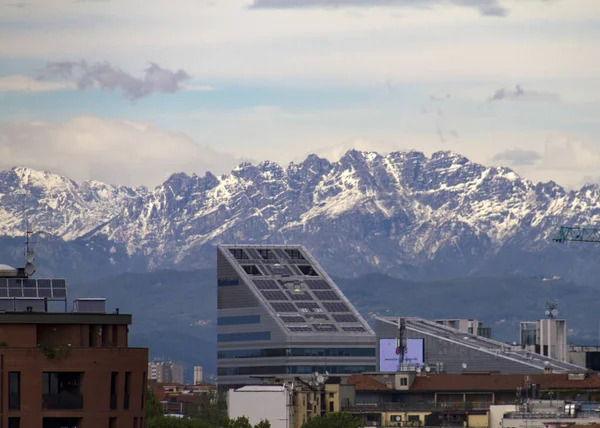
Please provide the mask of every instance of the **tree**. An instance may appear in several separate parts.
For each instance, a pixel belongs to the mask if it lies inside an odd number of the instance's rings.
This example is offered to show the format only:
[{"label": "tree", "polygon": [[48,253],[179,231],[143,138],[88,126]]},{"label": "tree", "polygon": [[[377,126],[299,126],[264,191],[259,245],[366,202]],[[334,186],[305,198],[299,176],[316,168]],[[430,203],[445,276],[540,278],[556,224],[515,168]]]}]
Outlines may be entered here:
[{"label": "tree", "polygon": [[147,420],[163,416],[163,408],[162,404],[152,389],[148,387],[147,391],[146,402],[146,418]]},{"label": "tree", "polygon": [[216,391],[213,393],[204,393],[198,396],[198,399],[194,406],[187,412],[186,416],[208,422],[212,425],[219,427],[227,426],[229,419],[227,414],[226,399],[225,392],[221,391]]},{"label": "tree", "polygon": [[253,428],[249,421],[250,420],[246,417],[242,416],[234,420],[230,420],[228,426],[227,424],[227,428]]},{"label": "tree", "polygon": [[301,428],[362,428],[363,426],[362,422],[349,413],[341,412],[336,412],[332,413],[329,413],[324,416],[318,416],[310,418],[303,424]]},{"label": "tree", "polygon": [[271,428],[271,425],[269,421],[265,419],[266,420],[262,420],[257,424],[256,424],[254,428]]},{"label": "tree", "polygon": [[201,420],[186,418],[180,418],[169,416],[161,416],[150,419],[146,421],[146,428],[220,428],[205,421]]}]

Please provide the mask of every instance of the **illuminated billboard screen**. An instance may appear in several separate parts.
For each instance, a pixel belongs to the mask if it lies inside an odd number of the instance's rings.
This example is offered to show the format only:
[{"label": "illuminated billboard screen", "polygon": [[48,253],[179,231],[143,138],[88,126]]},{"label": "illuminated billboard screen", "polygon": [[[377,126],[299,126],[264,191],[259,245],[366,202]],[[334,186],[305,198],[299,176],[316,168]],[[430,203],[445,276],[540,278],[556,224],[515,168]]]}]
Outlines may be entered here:
[{"label": "illuminated billboard screen", "polygon": [[[394,372],[398,371],[399,361],[400,357],[397,353],[397,344],[396,339],[379,339],[379,371],[384,372]],[[405,354],[404,363],[406,365],[423,365],[424,349],[424,339],[407,339],[407,349]]]}]

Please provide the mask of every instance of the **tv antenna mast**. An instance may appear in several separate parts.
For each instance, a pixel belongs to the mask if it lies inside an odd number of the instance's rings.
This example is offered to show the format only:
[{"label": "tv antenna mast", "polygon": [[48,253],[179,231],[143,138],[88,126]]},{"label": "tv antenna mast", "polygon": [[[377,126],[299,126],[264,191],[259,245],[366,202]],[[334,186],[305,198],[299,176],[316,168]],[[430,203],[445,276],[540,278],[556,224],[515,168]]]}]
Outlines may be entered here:
[{"label": "tv antenna mast", "polygon": [[546,306],[545,315],[550,319],[555,319],[558,315],[559,314],[558,307],[558,300],[553,301],[555,302],[546,302]]},{"label": "tv antenna mast", "polygon": [[397,323],[398,329],[396,341],[396,353],[399,357],[398,370],[396,371],[402,371],[402,367],[403,367],[407,349],[406,324],[406,318],[398,318]]},{"label": "tv antenna mast", "polygon": [[31,244],[32,244],[31,240],[31,236],[35,233],[27,226],[26,231],[25,253],[26,263],[24,269],[25,273],[28,277],[33,275],[35,273],[36,269],[33,263],[35,259],[33,250]]}]

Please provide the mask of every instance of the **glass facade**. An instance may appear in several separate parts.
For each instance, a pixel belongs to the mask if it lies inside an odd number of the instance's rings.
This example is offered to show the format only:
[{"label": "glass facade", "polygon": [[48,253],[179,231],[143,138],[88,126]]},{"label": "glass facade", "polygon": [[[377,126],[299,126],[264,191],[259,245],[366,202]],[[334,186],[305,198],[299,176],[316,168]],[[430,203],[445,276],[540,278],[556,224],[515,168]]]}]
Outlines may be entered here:
[{"label": "glass facade", "polygon": [[354,374],[366,372],[375,372],[377,368],[373,365],[342,365],[320,366],[299,365],[297,366],[269,366],[247,367],[220,367],[218,370],[218,376],[254,375],[276,375],[299,374],[311,374],[315,372],[323,373],[328,372],[331,374]]},{"label": "glass facade", "polygon": [[221,326],[234,325],[258,324],[261,322],[260,315],[246,315],[244,316],[238,316],[218,317],[217,321],[217,325]]},{"label": "glass facade", "polygon": [[270,349],[229,350],[225,351],[218,351],[218,359],[236,359],[253,358],[276,357],[366,357],[375,357],[376,353],[375,348],[274,348]]},{"label": "glass facade", "polygon": [[256,341],[266,341],[271,340],[271,331],[264,331],[262,332],[253,332],[237,333],[233,333],[217,334],[217,342],[233,342]]}]

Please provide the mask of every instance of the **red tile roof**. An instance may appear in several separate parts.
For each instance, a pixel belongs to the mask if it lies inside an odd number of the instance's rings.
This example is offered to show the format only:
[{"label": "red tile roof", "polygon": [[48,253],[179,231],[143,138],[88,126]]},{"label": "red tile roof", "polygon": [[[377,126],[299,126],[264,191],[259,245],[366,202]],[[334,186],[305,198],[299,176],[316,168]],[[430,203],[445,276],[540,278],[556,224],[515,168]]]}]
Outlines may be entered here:
[{"label": "red tile roof", "polygon": [[433,374],[427,375],[417,376],[413,384],[410,389],[416,391],[513,391],[524,385],[526,376],[530,378],[530,383],[539,384],[541,389],[600,389],[600,376],[596,374],[588,374],[584,380],[569,380],[567,374],[534,374],[530,375],[516,374]]},{"label": "red tile roof", "polygon": [[356,391],[386,391],[391,390],[385,384],[368,375],[362,375],[353,375],[349,377],[347,383],[355,386]]}]

